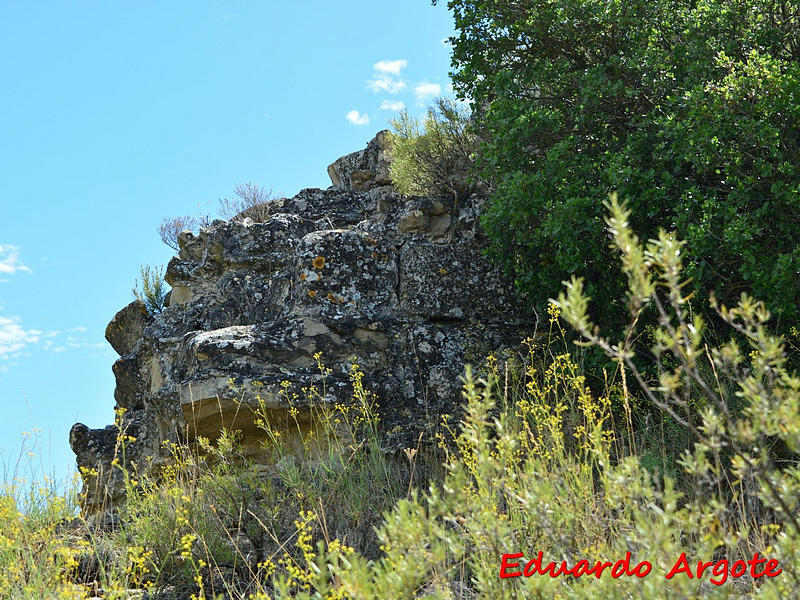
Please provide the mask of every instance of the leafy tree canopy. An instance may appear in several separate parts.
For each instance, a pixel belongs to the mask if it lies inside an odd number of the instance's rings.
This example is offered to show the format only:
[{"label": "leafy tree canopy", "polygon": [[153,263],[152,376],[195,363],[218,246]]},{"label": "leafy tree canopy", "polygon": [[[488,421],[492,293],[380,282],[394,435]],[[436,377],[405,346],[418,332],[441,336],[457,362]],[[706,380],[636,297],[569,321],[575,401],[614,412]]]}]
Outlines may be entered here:
[{"label": "leafy tree canopy", "polygon": [[688,243],[687,271],[697,289],[714,289],[719,299],[732,305],[745,289],[764,299],[785,326],[796,321],[800,300],[800,4],[797,0],[539,0],[532,2],[505,0],[449,0],[457,32],[453,40],[453,78],[458,95],[473,100],[482,142],[479,170],[495,187],[485,223],[496,255],[516,277],[519,287],[540,307],[571,273],[586,276],[588,292],[607,313],[594,318],[610,320],[624,283],[614,273],[603,217],[603,202],[614,189],[631,207],[634,228],[656,238],[659,228],[674,230]]}]

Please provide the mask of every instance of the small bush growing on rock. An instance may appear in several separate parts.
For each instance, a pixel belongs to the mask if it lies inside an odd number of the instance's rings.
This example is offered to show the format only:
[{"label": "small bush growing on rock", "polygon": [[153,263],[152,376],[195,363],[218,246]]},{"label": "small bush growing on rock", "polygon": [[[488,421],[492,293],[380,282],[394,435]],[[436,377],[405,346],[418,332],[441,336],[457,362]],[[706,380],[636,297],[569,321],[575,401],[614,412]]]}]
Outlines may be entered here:
[{"label": "small bush growing on rock", "polygon": [[[234,186],[234,198],[225,198],[219,199],[219,215],[226,220],[239,219],[247,217],[257,222],[262,222],[269,219],[269,203],[274,197],[271,189],[259,186],[251,182]],[[201,213],[198,217],[189,215],[176,217],[165,217],[162,221],[157,230],[162,242],[174,250],[179,251],[178,237],[184,230],[195,231],[199,228],[207,227],[211,224],[212,220],[207,211],[203,211],[201,205],[197,203]]]},{"label": "small bush growing on rock", "polygon": [[469,110],[453,101],[445,98],[437,98],[435,106],[429,108],[423,124],[403,110],[398,118],[392,121],[391,148],[392,162],[390,168],[393,183],[400,193],[410,195],[450,196],[456,201],[467,199],[475,190],[475,182],[471,175],[476,140],[469,127]]},{"label": "small bush growing on rock", "polygon": [[168,218],[164,218],[158,229],[159,235],[163,243],[176,251],[180,250],[178,242],[178,236],[185,230],[194,231],[198,226],[198,220],[194,217],[187,215],[187,216]]},{"label": "small bush growing on rock", "polygon": [[167,291],[164,278],[163,267],[153,267],[150,265],[141,265],[140,270],[141,281],[136,279],[132,292],[135,298],[144,304],[150,314],[160,313],[165,308]]},{"label": "small bush growing on rock", "polygon": [[220,199],[220,215],[227,220],[248,217],[257,222],[266,221],[269,217],[269,201],[274,198],[272,190],[250,182],[237,185],[234,189],[234,198],[228,198]]}]

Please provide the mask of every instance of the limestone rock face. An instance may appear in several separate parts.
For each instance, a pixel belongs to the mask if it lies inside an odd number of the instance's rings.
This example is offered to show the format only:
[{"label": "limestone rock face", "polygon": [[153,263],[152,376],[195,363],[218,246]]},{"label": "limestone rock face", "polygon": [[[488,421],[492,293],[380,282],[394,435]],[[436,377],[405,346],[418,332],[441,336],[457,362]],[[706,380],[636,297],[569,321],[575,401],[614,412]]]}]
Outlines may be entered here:
[{"label": "limestone rock face", "polygon": [[[456,206],[448,198],[401,198],[390,185],[385,132],[380,132],[365,149],[337,160],[328,169],[334,185],[326,190],[304,189],[293,198],[270,201],[268,218],[262,223],[246,218],[214,222],[196,235],[184,232],[179,239],[180,253],[170,261],[165,277],[172,287],[168,305],[161,314],[147,315],[136,301],[119,312],[108,326],[107,338],[121,356],[114,365],[116,405],[124,431],[125,461],[143,471],[170,461],[165,442],[193,441],[197,436],[216,437],[223,427],[242,430],[245,443],[257,458],[264,436],[252,422],[256,395],[276,422],[285,421],[290,407],[299,410],[299,421],[312,419],[302,393],[290,404],[291,391],[321,383],[315,353],[331,371],[325,382],[325,401],[346,402],[352,392],[348,374],[353,358],[364,372],[364,384],[378,395],[386,450],[414,444],[419,433],[436,425],[443,413],[454,414],[461,403],[459,378],[466,362],[480,361],[489,351],[518,345],[529,323],[502,274],[482,254],[485,242],[478,219],[483,200],[475,197]],[[122,461],[117,425],[94,431],[76,423],[69,437],[83,475],[89,510],[112,506],[123,497],[121,470],[111,465],[115,456]]]},{"label": "limestone rock face", "polygon": [[328,173],[334,187],[340,190],[365,191],[378,186],[391,185],[389,170],[390,163],[389,152],[389,130],[382,130],[369,143],[366,149],[350,154],[340,158],[328,166]]}]

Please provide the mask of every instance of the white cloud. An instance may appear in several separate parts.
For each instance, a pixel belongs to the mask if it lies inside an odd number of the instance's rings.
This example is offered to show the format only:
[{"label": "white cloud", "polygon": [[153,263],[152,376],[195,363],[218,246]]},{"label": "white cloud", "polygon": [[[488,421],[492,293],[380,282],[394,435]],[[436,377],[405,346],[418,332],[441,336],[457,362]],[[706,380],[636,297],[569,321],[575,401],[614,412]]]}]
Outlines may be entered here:
[{"label": "white cloud", "polygon": [[0,316],[0,372],[6,372],[16,364],[14,360],[22,356],[31,356],[28,350],[32,347],[51,352],[60,353],[72,349],[95,349],[106,346],[106,344],[94,342],[87,338],[88,331],[83,325],[64,330],[50,330],[46,331],[24,328],[20,318]]},{"label": "white cloud", "polygon": [[34,329],[26,330],[21,325],[19,319],[0,316],[0,359],[5,359],[10,358],[12,354],[18,352],[23,349],[28,345],[38,343],[41,338],[43,332]]},{"label": "white cloud", "polygon": [[380,109],[383,110],[399,111],[404,109],[406,107],[402,101],[397,101],[383,100],[382,104],[380,105]]},{"label": "white cloud", "polygon": [[374,79],[367,80],[367,87],[377,94],[383,92],[390,94],[396,94],[406,89],[406,82],[400,78],[400,72],[408,66],[408,61],[404,58],[396,60],[380,60],[372,66]]},{"label": "white cloud", "polygon": [[361,126],[365,125],[369,125],[370,119],[368,115],[359,113],[360,112],[356,110],[352,110],[347,113],[346,118],[351,124]]},{"label": "white cloud", "polygon": [[377,93],[384,92],[392,94],[398,93],[406,88],[406,84],[404,81],[395,79],[388,75],[378,75],[375,79],[368,81],[368,86],[373,92]]},{"label": "white cloud", "polygon": [[406,88],[406,83],[400,77],[400,73],[408,64],[407,59],[400,59],[396,60],[383,60],[373,64],[374,78],[367,82],[367,87],[377,94],[383,92],[393,94],[398,93]]},{"label": "white cloud", "polygon": [[424,82],[415,86],[414,91],[418,99],[422,100],[423,99],[432,97],[440,95],[442,90],[441,85],[434,83]]},{"label": "white cloud", "polygon": [[8,244],[0,244],[0,274],[9,275],[13,274],[18,271],[31,272],[33,271],[19,260],[19,247]]},{"label": "white cloud", "polygon": [[374,70],[383,73],[388,73],[399,76],[401,70],[407,66],[408,62],[406,59],[398,59],[400,60],[388,61],[379,61],[373,65]]}]

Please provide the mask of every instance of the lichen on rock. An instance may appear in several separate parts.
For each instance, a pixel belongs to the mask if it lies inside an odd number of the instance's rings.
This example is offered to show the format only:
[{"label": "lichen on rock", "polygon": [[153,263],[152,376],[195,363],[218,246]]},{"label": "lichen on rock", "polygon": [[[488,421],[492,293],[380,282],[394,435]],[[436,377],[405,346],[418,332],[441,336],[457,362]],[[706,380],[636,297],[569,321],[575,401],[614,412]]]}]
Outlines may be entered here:
[{"label": "lichen on rock", "polygon": [[[350,393],[348,369],[354,358],[365,373],[364,382],[380,399],[381,426],[387,450],[407,445],[445,413],[454,414],[461,401],[459,380],[467,357],[518,344],[528,322],[508,280],[483,255],[485,241],[478,219],[484,199],[475,197],[455,207],[451,199],[400,197],[390,185],[386,133],[381,131],[363,150],[338,159],[328,169],[333,185],[326,190],[304,189],[295,196],[270,201],[267,219],[257,223],[245,216],[230,222],[217,220],[196,235],[185,233],[179,237],[180,252],[169,264],[165,277],[172,287],[168,306],[158,315],[148,315],[136,301],[120,311],[107,327],[106,338],[121,356],[114,366],[116,407],[124,411],[121,420],[126,431],[125,463],[142,471],[166,463],[170,458],[164,443],[192,442],[197,436],[214,437],[224,428],[243,430],[243,440],[257,457],[261,439],[253,423],[252,400],[257,394],[276,418],[293,407],[302,421],[310,413],[302,398],[291,408],[281,390],[285,382],[298,389],[319,382],[317,352],[330,370],[328,389],[336,401],[346,401]],[[124,497],[123,481],[111,461],[119,457],[118,428],[92,429],[76,423],[69,438],[83,476],[88,511],[109,508]]]}]

